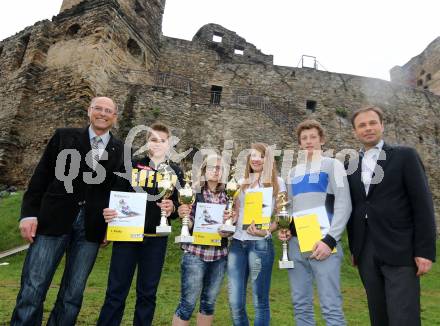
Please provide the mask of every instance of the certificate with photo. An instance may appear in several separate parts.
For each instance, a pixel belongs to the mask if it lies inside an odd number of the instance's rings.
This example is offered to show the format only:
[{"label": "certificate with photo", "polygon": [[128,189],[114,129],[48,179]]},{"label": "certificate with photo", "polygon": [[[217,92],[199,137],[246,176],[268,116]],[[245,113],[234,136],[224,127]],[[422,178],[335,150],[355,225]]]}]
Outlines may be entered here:
[{"label": "certificate with photo", "polygon": [[199,202],[196,207],[194,222],[193,234],[194,238],[194,244],[202,245],[219,246],[221,245],[221,238],[218,232],[219,227],[223,224],[223,215],[226,205],[220,204],[203,203]]},{"label": "certificate with photo", "polygon": [[118,215],[113,221],[108,224],[107,236],[107,240],[112,241],[142,241],[144,234],[145,212],[146,211],[147,193],[120,192],[116,191],[111,191],[110,196],[109,208],[116,210]]},{"label": "certificate with photo", "polygon": [[260,188],[248,189],[245,194],[244,207],[243,230],[246,230],[253,221],[258,229],[266,230],[269,229],[271,218],[272,209],[273,201],[272,195],[273,191],[273,187],[266,187]]}]

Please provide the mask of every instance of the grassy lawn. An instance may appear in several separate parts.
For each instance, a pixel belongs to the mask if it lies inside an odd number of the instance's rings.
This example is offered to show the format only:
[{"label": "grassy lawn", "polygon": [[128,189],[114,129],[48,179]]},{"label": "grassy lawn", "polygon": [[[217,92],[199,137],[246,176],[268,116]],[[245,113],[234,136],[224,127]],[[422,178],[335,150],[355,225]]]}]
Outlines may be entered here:
[{"label": "grassy lawn", "polygon": [[3,199],[0,198],[0,228],[1,232],[0,241],[0,252],[20,245],[25,244],[20,235],[18,228],[18,220],[20,212],[20,205],[22,198],[23,193],[20,192]]},{"label": "grassy lawn", "polygon": [[[180,289],[180,249],[173,242],[169,241],[167,256],[159,288],[154,325],[169,325],[173,314],[178,302]],[[111,250],[111,246],[100,251],[98,259],[90,277],[85,293],[83,306],[78,321],[77,325],[95,325],[104,298]],[[342,269],[342,288],[344,300],[344,310],[349,325],[369,325],[365,294],[356,270],[349,265],[347,256]],[[0,261],[10,263],[6,266],[0,266],[0,325],[7,324],[13,309],[19,286],[21,270],[25,254],[23,253]],[[291,303],[287,272],[279,270],[276,262],[273,271],[270,300],[271,299],[272,325],[294,325],[293,318],[293,309]],[[440,325],[440,269],[439,264],[434,264],[433,270],[426,276],[422,278],[422,313],[423,325]],[[17,221],[20,200],[21,196],[15,196],[3,200],[0,204],[1,229],[2,235],[0,239],[0,251],[4,250],[22,243],[18,234]],[[232,325],[227,300],[226,282],[225,281],[217,304],[215,318],[215,325]],[[61,279],[62,268],[59,268],[47,296],[43,317],[47,319],[50,310],[53,306]],[[122,325],[132,325],[132,321],[135,299],[134,287],[133,286],[128,297]],[[319,306],[315,305],[315,310],[317,314],[318,325],[326,325],[320,317]],[[248,291],[248,308],[249,316],[253,315],[250,291]],[[280,245],[276,240],[277,260],[280,256]],[[177,232],[178,226],[174,225],[173,230]],[[440,251],[440,241],[436,247]],[[174,233],[169,239],[174,240]]]}]

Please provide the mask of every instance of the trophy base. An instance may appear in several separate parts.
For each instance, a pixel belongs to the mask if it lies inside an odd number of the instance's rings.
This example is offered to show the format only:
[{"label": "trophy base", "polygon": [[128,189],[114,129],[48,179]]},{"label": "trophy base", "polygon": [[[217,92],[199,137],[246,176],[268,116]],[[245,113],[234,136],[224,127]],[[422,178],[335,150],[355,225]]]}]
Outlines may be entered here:
[{"label": "trophy base", "polygon": [[294,262],[292,261],[281,261],[280,259],[279,264],[279,269],[293,269],[294,267]]},{"label": "trophy base", "polygon": [[228,232],[235,232],[236,230],[236,226],[233,225],[223,224],[219,227],[219,231]]},{"label": "trophy base", "polygon": [[194,241],[194,237],[192,236],[185,236],[179,235],[181,236],[176,236],[175,239],[175,243],[193,243]]},{"label": "trophy base", "polygon": [[163,235],[163,236],[171,234],[171,226],[167,225],[160,225],[156,227],[156,234],[159,235]]}]

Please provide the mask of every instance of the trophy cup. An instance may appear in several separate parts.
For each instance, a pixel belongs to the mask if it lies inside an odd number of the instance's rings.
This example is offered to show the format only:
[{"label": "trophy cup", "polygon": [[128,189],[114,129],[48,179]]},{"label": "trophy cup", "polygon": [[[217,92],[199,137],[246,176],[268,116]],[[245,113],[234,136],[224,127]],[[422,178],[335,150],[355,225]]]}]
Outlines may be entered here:
[{"label": "trophy cup", "polygon": [[[191,172],[187,172],[185,175],[185,184],[184,188],[179,189],[178,196],[180,204],[187,204],[192,205],[195,200],[195,193],[191,187],[190,183],[191,181]],[[191,243],[194,241],[194,237],[190,235],[189,230],[189,217],[185,215],[182,219],[182,223],[181,234],[175,238],[175,243]]]},{"label": "trophy cup", "polygon": [[[228,199],[225,211],[232,214],[233,209],[233,205],[234,197],[237,192],[239,188],[234,176],[233,176],[227,184],[225,189],[226,193]],[[219,228],[219,231],[228,232],[235,232],[236,228],[237,227],[233,225],[232,218],[228,218]]]},{"label": "trophy cup", "polygon": [[[161,164],[158,168],[158,172],[162,175],[162,179],[158,183],[158,189],[159,193],[163,194],[162,199],[168,199],[172,194],[174,189],[174,185],[172,181],[171,174],[166,164]],[[156,227],[156,234],[161,235],[169,235],[171,232],[171,226],[168,224],[165,210],[161,209],[161,216],[160,225]]]},{"label": "trophy cup", "polygon": [[[291,219],[287,210],[286,207],[289,203],[287,199],[287,192],[280,192],[277,197],[277,204],[278,208],[277,221],[280,229],[288,229],[291,221]],[[288,255],[288,245],[286,241],[282,241],[282,257],[279,263],[279,269],[290,269],[295,267],[293,261],[290,261]]]}]

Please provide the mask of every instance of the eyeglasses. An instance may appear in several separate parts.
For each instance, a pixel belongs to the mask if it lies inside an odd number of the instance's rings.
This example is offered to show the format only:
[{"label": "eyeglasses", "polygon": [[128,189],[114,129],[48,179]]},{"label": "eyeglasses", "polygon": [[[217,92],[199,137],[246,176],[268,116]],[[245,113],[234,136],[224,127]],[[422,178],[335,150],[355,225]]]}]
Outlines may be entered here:
[{"label": "eyeglasses", "polygon": [[221,170],[221,166],[208,166],[207,165],[206,170],[211,171],[219,171]]},{"label": "eyeglasses", "polygon": [[94,107],[90,107],[95,111],[100,113],[104,113],[103,112],[110,115],[116,114],[116,113],[113,109],[105,108],[98,106],[92,106]]}]

